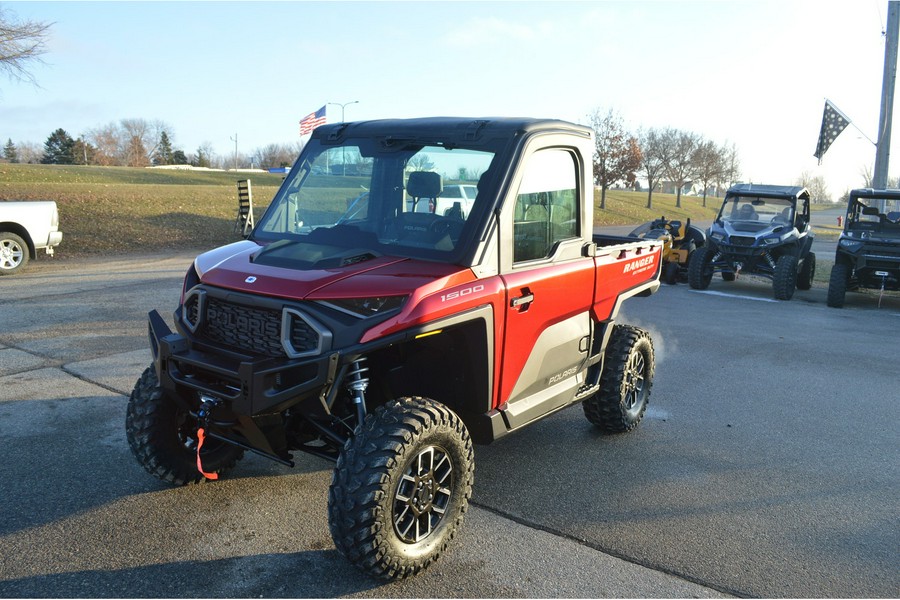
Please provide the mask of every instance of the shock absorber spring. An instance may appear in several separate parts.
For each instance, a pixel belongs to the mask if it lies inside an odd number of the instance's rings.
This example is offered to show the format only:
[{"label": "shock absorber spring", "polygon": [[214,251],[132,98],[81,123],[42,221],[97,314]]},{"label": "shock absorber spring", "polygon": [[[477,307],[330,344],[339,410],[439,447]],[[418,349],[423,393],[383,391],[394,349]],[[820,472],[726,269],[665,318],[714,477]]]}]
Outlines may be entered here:
[{"label": "shock absorber spring", "polygon": [[366,407],[365,392],[369,383],[369,378],[364,376],[369,370],[366,365],[367,357],[361,356],[354,361],[350,366],[346,376],[347,388],[356,407],[359,421],[361,425],[366,415]]}]

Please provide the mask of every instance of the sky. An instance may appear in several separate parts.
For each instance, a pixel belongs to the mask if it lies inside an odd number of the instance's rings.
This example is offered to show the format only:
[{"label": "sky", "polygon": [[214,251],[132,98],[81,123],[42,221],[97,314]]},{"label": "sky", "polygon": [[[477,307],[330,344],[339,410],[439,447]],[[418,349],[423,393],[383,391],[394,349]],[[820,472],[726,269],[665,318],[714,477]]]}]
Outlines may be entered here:
[{"label": "sky", "polygon": [[[44,62],[29,65],[37,85],[0,78],[0,141],[42,143],[59,127],[75,137],[122,119],[160,120],[170,125],[174,145],[189,154],[208,143],[220,157],[245,154],[272,143],[291,144],[300,141],[298,121],[325,104],[329,121],[374,119],[434,116],[512,116],[558,118],[586,125],[593,111],[616,111],[629,131],[665,126],[693,132],[719,144],[737,147],[743,181],[793,185],[801,175],[822,176],[835,200],[847,189],[864,185],[862,171],[874,165],[884,66],[886,0],[666,1],[546,1],[522,2],[430,1],[372,2],[0,2],[7,19],[53,22]],[[825,154],[821,167],[814,155],[826,97],[853,121]],[[892,136],[892,156],[900,158],[900,132]],[[900,176],[900,165],[891,163],[890,178]]]}]

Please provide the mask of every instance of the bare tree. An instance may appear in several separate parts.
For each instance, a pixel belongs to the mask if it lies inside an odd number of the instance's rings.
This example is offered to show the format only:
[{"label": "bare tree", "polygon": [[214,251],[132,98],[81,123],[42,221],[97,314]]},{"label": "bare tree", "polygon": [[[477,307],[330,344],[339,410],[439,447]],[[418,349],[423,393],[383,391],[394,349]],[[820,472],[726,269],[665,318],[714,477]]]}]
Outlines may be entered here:
[{"label": "bare tree", "polygon": [[695,175],[695,168],[693,160],[693,155],[699,143],[699,135],[690,132],[668,128],[663,133],[663,141],[662,145],[666,167],[666,174],[676,188],[676,207],[681,208],[681,196],[684,185],[692,180]]},{"label": "bare tree", "polygon": [[640,147],[636,139],[625,131],[622,118],[611,109],[606,114],[602,114],[597,108],[590,117],[595,134],[595,150],[593,160],[594,183],[601,187],[601,199],[600,208],[605,209],[606,190],[612,185],[620,181],[634,182],[635,172],[641,165],[641,154]]},{"label": "bare tree", "polygon": [[662,132],[656,129],[652,128],[640,133],[640,140],[641,154],[642,158],[640,168],[647,180],[648,186],[647,208],[652,210],[652,195],[654,190],[659,184],[665,172],[665,155],[662,148]]},{"label": "bare tree", "polygon": [[872,188],[873,177],[872,166],[868,164],[864,164],[861,168],[859,173],[862,177],[864,183],[862,187],[867,188]]},{"label": "bare tree", "polygon": [[291,165],[296,157],[298,153],[295,148],[287,145],[277,144],[270,144],[264,147],[256,149],[253,153],[253,161],[259,168],[274,168]]},{"label": "bare tree", "polygon": [[709,187],[716,181],[724,167],[724,161],[723,150],[716,144],[710,140],[701,139],[698,144],[693,154],[693,161],[695,165],[695,170],[696,178],[702,187],[703,207],[707,207],[707,195]]},{"label": "bare tree", "polygon": [[813,176],[807,171],[804,171],[796,181],[796,185],[806,187],[810,192],[812,203],[817,204],[832,202],[831,194],[828,190],[823,175]]},{"label": "bare tree", "polygon": [[40,163],[43,153],[43,146],[32,142],[18,142],[16,145],[16,150],[19,163],[28,164],[33,164]]},{"label": "bare tree", "polygon": [[0,7],[0,72],[5,72],[12,81],[23,81],[35,84],[35,79],[28,69],[29,62],[42,62],[39,57],[46,52],[45,46],[50,33],[51,23],[45,23],[30,21],[18,22]]},{"label": "bare tree", "polygon": [[159,136],[161,132],[148,120],[136,118],[120,120],[120,146],[123,150],[122,161],[125,166],[142,167],[150,164],[153,153],[158,145]]},{"label": "bare tree", "polygon": [[95,149],[92,163],[101,166],[111,166],[120,164],[119,159],[123,146],[120,141],[119,129],[115,122],[89,131],[85,137],[92,144]]},{"label": "bare tree", "polygon": [[723,167],[722,171],[716,181],[717,187],[717,197],[719,189],[726,189],[739,181],[741,173],[739,160],[736,147],[732,142],[731,146],[723,146],[722,151]]},{"label": "bare tree", "polygon": [[435,166],[429,155],[422,153],[414,156],[407,162],[407,169],[411,171],[429,171],[434,170]]}]

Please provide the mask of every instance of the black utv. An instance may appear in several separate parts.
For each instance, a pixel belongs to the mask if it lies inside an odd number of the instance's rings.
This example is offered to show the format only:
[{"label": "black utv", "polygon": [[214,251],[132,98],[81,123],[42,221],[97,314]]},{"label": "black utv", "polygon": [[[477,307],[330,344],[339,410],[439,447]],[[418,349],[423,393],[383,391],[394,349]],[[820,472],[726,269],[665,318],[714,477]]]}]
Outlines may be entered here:
[{"label": "black utv", "polygon": [[866,289],[900,290],[900,190],[857,189],[851,191],[843,230],[837,246],[835,259],[830,278],[827,299],[828,306],[838,308],[843,307],[846,291]]},{"label": "black utv", "polygon": [[729,189],[716,219],[707,232],[707,243],[692,254],[688,268],[689,285],[695,289],[707,289],[715,272],[719,272],[725,281],[732,281],[742,272],[772,279],[774,296],[778,300],[790,300],[796,288],[805,290],[811,287],[815,271],[815,254],[810,251],[814,236],[810,224],[810,193],[805,187],[747,184],[738,184]]}]

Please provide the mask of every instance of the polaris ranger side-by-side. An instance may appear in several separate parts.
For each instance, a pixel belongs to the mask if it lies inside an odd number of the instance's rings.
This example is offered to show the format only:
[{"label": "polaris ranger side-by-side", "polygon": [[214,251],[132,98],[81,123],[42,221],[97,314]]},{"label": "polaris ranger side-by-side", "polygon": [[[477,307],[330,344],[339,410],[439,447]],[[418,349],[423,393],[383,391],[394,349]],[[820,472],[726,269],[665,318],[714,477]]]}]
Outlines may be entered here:
[{"label": "polaris ranger side-by-side", "polygon": [[[653,344],[647,331],[615,322],[622,301],[658,290],[662,242],[593,235],[592,132],[587,128],[556,120],[431,118],[334,124],[318,127],[248,239],[200,255],[187,272],[172,331],[156,310],[148,316],[153,363],[138,380],[128,402],[126,428],[132,452],[147,471],[177,486],[217,478],[231,469],[247,450],[291,466],[295,450],[336,460],[329,496],[329,524],[336,548],[363,571],[386,580],[415,574],[441,555],[461,523],[473,488],[474,443],[487,443],[579,401],[588,420],[605,431],[620,432],[634,428],[645,414],[654,372]],[[423,212],[418,206],[438,207],[444,185],[477,185],[477,195],[469,211],[453,205]]]},{"label": "polaris ranger side-by-side", "polygon": [[867,289],[886,290],[900,290],[900,190],[857,189],[851,191],[843,230],[836,249],[835,262],[830,275],[827,299],[828,306],[838,308],[843,307],[847,291]]}]

